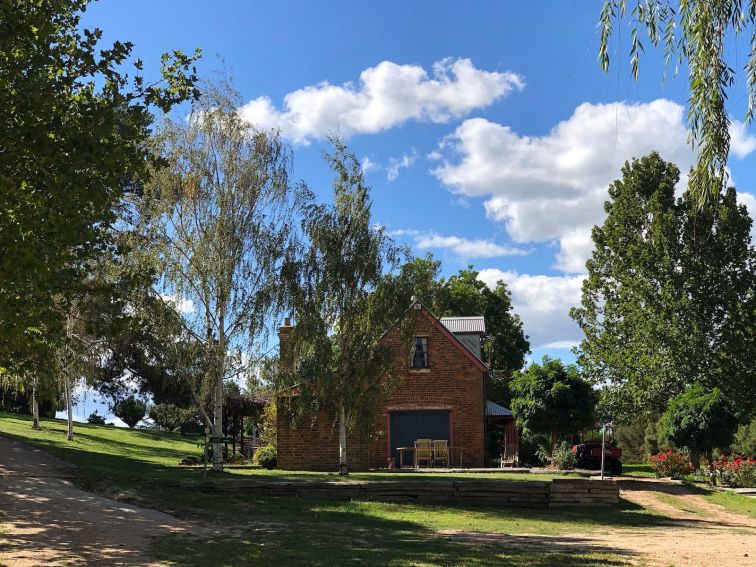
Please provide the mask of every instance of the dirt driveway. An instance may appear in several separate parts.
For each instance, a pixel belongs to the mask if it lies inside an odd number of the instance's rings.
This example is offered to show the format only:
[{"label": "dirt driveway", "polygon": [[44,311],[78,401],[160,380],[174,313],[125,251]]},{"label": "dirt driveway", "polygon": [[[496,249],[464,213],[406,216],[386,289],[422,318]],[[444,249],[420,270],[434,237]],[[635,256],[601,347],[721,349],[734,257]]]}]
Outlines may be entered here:
[{"label": "dirt driveway", "polygon": [[155,536],[182,530],[181,522],[171,516],[155,511],[140,508],[98,496],[75,488],[69,480],[74,470],[72,466],[44,452],[11,440],[0,438],[0,565],[19,566],[62,565],[158,565],[147,553],[150,539]]},{"label": "dirt driveway", "polygon": [[745,515],[730,513],[720,506],[710,503],[683,485],[663,480],[625,477],[620,483],[622,498],[660,513],[666,518],[661,525],[648,528],[610,528],[552,536],[528,534],[513,535],[472,532],[444,531],[438,532],[443,538],[499,544],[511,552],[518,551],[535,553],[545,550],[564,553],[577,552],[614,552],[617,558],[640,566],[669,567],[705,567],[756,566],[756,521]]}]

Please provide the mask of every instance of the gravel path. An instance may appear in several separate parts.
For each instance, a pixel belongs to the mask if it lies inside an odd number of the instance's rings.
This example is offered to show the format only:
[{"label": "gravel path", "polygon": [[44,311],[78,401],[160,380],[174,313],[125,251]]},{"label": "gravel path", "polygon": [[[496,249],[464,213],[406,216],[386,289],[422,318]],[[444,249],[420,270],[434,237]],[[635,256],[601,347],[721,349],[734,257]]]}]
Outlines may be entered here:
[{"label": "gravel path", "polygon": [[153,510],[144,509],[94,495],[74,487],[69,480],[75,471],[74,467],[42,451],[12,440],[0,438],[0,565],[18,566],[61,565],[106,565],[110,566],[159,565],[148,554],[149,541],[155,536],[182,531],[181,524],[176,518]]}]

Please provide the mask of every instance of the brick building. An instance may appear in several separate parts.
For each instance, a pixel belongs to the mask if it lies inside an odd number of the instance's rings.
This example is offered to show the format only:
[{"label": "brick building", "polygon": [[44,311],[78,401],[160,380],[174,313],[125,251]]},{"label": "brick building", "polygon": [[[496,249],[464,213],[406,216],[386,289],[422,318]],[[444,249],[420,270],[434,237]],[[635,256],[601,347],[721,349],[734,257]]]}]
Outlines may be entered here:
[{"label": "brick building", "polygon": [[[371,468],[385,468],[392,458],[395,465],[399,463],[398,447],[412,447],[416,439],[447,439],[451,448],[453,466],[482,467],[486,465],[486,431],[489,424],[506,422],[510,431],[514,429],[514,420],[510,411],[485,400],[485,382],[488,369],[481,359],[481,340],[485,332],[483,317],[463,317],[437,318],[417,302],[407,313],[415,317],[414,346],[409,362],[398,355],[396,361],[401,376],[400,383],[384,400],[373,431],[368,438],[350,431],[347,441],[348,464],[351,470],[365,470]],[[338,470],[338,434],[333,417],[324,414],[318,415],[312,426],[293,427],[285,409],[286,404],[279,401],[277,425],[278,467],[290,470]],[[285,356],[287,337],[292,328],[285,325],[280,330],[282,357]],[[398,333],[391,329],[383,340],[399,341]]]}]

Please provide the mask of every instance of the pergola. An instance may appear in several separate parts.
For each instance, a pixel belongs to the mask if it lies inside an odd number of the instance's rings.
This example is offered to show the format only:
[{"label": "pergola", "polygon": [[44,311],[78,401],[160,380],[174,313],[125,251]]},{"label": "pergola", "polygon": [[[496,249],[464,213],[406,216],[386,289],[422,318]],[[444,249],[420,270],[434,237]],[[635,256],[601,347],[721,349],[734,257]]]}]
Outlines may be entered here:
[{"label": "pergola", "polygon": [[[255,425],[259,422],[266,406],[270,400],[269,396],[238,395],[233,396],[229,396],[225,402],[224,425],[225,433],[232,438],[232,448],[234,456],[236,455],[236,450],[237,436],[239,439],[240,451],[243,451],[244,443],[245,418],[253,418]],[[256,438],[253,433],[253,440]]]}]

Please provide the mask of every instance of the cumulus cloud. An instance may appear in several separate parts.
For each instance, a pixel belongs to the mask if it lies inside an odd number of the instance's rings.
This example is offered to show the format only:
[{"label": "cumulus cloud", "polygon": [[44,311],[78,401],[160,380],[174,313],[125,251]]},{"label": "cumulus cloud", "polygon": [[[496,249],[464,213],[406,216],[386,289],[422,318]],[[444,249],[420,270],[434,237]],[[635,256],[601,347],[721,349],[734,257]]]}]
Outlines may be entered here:
[{"label": "cumulus cloud", "polygon": [[511,293],[514,310],[522,318],[525,332],[529,336],[532,348],[569,348],[576,345],[581,337],[581,330],[569,316],[569,309],[580,304],[582,283],[586,277],[582,275],[570,276],[553,276],[520,274],[513,271],[504,271],[496,269],[483,269],[477,277],[492,289],[500,279],[506,283]]},{"label": "cumulus cloud", "polygon": [[379,163],[366,156],[361,161],[361,167],[363,174],[367,174],[373,171],[377,170],[381,167]]},{"label": "cumulus cloud", "polygon": [[486,197],[484,204],[488,217],[503,222],[513,241],[521,243],[555,241],[559,246],[555,267],[568,273],[584,272],[584,263],[591,251],[590,228],[604,219],[603,202],[607,199],[607,185],[620,176],[622,164],[633,157],[640,157],[656,149],[665,159],[676,163],[684,173],[693,164],[694,155],[687,141],[683,106],[668,100],[660,99],[649,103],[581,104],[570,117],[542,136],[521,136],[510,128],[481,118],[468,119],[440,144],[441,164],[431,172],[450,190],[461,195]]},{"label": "cumulus cloud", "polygon": [[729,128],[730,138],[730,150],[733,155],[740,159],[746,157],[756,149],[756,137],[751,135],[747,132],[746,125],[737,120],[732,120]]},{"label": "cumulus cloud", "polygon": [[486,107],[513,90],[520,90],[525,86],[522,77],[512,72],[494,72],[477,69],[469,59],[447,59],[434,63],[431,75],[419,65],[402,65],[386,60],[361,72],[358,85],[349,82],[338,86],[325,82],[299,89],[285,95],[281,109],[277,108],[269,97],[260,97],[250,101],[239,110],[243,118],[259,127],[280,129],[283,136],[295,143],[306,143],[336,130],[345,136],[379,132],[411,120],[441,123],[465,116],[474,109]]},{"label": "cumulus cloud", "polygon": [[449,250],[463,259],[490,258],[509,256],[520,256],[529,254],[530,250],[498,244],[491,240],[483,239],[469,239],[452,235],[443,235],[432,232],[426,232],[410,229],[397,229],[386,232],[388,236],[395,238],[399,237],[412,239],[415,247],[422,250],[439,249]]}]

